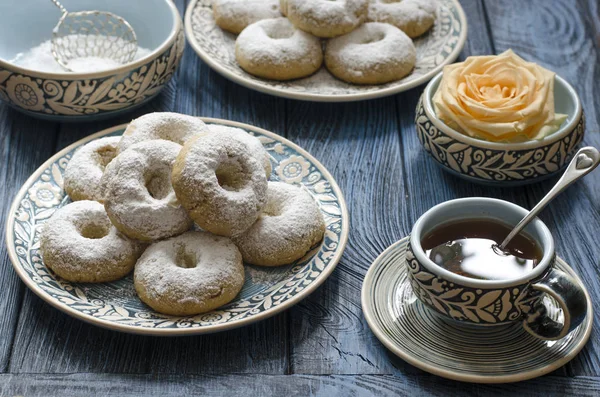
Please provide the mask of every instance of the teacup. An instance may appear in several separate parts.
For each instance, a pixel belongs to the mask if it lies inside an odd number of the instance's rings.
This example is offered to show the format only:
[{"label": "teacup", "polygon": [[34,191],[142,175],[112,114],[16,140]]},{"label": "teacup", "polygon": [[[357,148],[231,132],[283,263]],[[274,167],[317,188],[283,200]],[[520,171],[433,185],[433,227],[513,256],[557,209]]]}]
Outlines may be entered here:
[{"label": "teacup", "polygon": [[[413,290],[418,299],[428,307],[452,319],[467,323],[484,326],[500,325],[521,321],[523,328],[535,337],[546,340],[556,340],[562,338],[579,325],[585,317],[587,309],[587,300],[582,286],[571,277],[555,268],[555,249],[553,237],[547,226],[537,218],[523,230],[542,249],[543,255],[537,266],[519,278],[500,280],[482,280],[459,275],[441,267],[428,258],[421,244],[422,238],[442,224],[469,219],[490,219],[514,226],[528,213],[526,209],[506,201],[488,198],[466,198],[448,201],[431,208],[417,220],[412,230],[406,256],[406,265]],[[543,298],[545,294],[553,298],[562,310],[563,322],[554,313],[548,313]]]}]

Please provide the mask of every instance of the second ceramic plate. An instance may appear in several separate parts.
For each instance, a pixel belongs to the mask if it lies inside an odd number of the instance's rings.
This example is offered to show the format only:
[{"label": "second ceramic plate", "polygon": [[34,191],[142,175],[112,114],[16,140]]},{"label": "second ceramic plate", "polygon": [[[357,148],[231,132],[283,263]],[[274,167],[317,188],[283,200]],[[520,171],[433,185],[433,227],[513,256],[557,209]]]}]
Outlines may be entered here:
[{"label": "second ceramic plate", "polygon": [[266,318],[294,305],[313,291],[331,274],[340,259],[347,241],[349,228],[348,214],[342,193],[332,176],[316,159],[295,144],[273,133],[248,125],[218,119],[202,119],[208,124],[222,124],[240,128],[257,137],[263,144],[270,155],[273,168],[271,179],[301,186],[314,197],[323,215],[327,227],[324,240],[303,258],[290,265],[274,268],[246,267],[246,281],[240,294],[230,303],[216,310],[195,316],[185,317],[168,316],[156,312],[141,302],[136,295],[131,274],[115,282],[92,284],[72,283],[55,276],[44,264],[39,251],[39,228],[56,210],[70,202],[62,187],[64,171],[74,152],[88,142],[106,136],[123,134],[126,124],[99,132],[81,140],[57,153],[45,163],[28,179],[15,198],[7,220],[6,239],[9,256],[17,273],[29,288],[48,303],[72,316],[102,327],[136,334],[169,335],[200,334],[221,331],[246,325]]},{"label": "second ceramic plate", "polygon": [[428,81],[440,71],[444,65],[451,63],[457,58],[465,43],[467,35],[467,21],[463,10],[457,0],[438,0],[438,15],[434,27],[427,33],[414,41],[417,51],[417,64],[412,73],[401,80],[381,85],[368,85],[362,86],[349,84],[336,79],[323,68],[314,75],[307,78],[283,82],[262,79],[248,74],[239,67],[235,58],[235,35],[224,31],[217,26],[212,13],[211,0],[192,0],[187,9],[185,17],[185,30],[188,41],[203,61],[216,71],[231,80],[252,89],[277,96],[303,100],[329,102],[342,102],[362,100],[382,97],[405,91]]}]

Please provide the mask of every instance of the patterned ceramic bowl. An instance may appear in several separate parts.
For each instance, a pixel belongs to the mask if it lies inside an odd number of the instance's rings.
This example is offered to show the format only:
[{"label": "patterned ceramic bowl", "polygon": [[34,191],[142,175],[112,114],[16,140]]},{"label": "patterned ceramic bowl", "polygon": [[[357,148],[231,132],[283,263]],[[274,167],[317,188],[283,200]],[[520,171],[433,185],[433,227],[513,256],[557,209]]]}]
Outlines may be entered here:
[{"label": "patterned ceramic bowl", "polygon": [[[96,73],[47,73],[16,66],[12,61],[21,53],[50,39],[52,30],[60,18],[60,11],[47,0],[7,1],[0,2],[0,36],[11,38],[0,43],[0,98],[16,109],[32,116],[57,121],[86,121],[94,119],[107,118],[142,105],[157,95],[174,74],[183,53],[185,43],[181,18],[172,0],[104,0],[100,8],[120,15],[130,22],[137,34],[140,46],[152,50],[150,54],[118,68]],[[99,8],[97,0],[65,0],[64,5],[69,11],[92,10]]]},{"label": "patterned ceramic bowl", "polygon": [[558,75],[555,79],[555,107],[557,112],[569,115],[566,121],[558,131],[541,140],[510,144],[489,142],[469,137],[452,129],[437,118],[433,108],[432,99],[441,81],[442,73],[439,73],[426,87],[417,106],[415,122],[418,137],[425,149],[442,168],[455,175],[473,182],[492,185],[515,186],[528,184],[540,181],[559,173],[569,162],[583,138],[585,121],[580,100],[572,86]]}]

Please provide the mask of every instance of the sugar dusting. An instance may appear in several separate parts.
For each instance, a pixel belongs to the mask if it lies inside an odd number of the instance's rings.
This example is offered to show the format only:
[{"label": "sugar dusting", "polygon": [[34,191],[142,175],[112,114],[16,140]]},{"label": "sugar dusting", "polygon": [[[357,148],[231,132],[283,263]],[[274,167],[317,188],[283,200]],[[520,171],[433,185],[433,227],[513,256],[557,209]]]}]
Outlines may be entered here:
[{"label": "sugar dusting", "polygon": [[178,197],[182,203],[190,212],[193,219],[203,228],[210,231],[227,230],[231,236],[244,231],[254,223],[266,201],[267,182],[263,165],[252,156],[247,145],[234,137],[221,134],[208,134],[200,137],[184,150],[177,160],[176,169],[180,170],[179,175],[174,175],[173,184]]},{"label": "sugar dusting", "polygon": [[263,164],[267,178],[269,178],[272,171],[272,167],[269,155],[265,148],[259,140],[242,129],[218,124],[210,124],[208,127],[211,132],[225,135],[226,136],[230,136],[238,140],[247,145],[251,153],[257,160]]},{"label": "sugar dusting", "polygon": [[[62,269],[71,273],[93,272],[99,275],[111,270],[107,267],[119,267],[122,262],[129,260],[135,260],[142,248],[141,244],[127,238],[117,231],[110,221],[101,203],[85,200],[71,203],[57,210],[44,225],[40,237],[41,247],[46,264],[52,263],[58,265]],[[96,238],[87,238],[82,235],[82,229],[93,228],[104,232],[104,236]],[[47,261],[47,257],[53,260]]]},{"label": "sugar dusting", "polygon": [[253,63],[263,63],[268,60],[270,64],[278,66],[285,65],[291,62],[299,62],[312,63],[316,61],[320,64],[321,43],[319,39],[301,30],[295,28],[287,18],[277,18],[259,21],[247,27],[238,37],[236,43],[237,55]]},{"label": "sugar dusting", "polygon": [[[144,285],[148,298],[169,302],[184,303],[189,302],[201,304],[222,294],[224,289],[240,289],[244,281],[244,270],[239,251],[229,238],[215,236],[205,232],[198,232],[194,231],[166,240],[154,244],[147,249],[136,264],[134,278],[136,284],[140,283]],[[190,258],[189,263],[185,264],[184,257]]]},{"label": "sugar dusting", "polygon": [[326,54],[327,63],[334,62],[345,65],[348,71],[359,76],[366,70],[376,70],[384,65],[395,63],[400,65],[415,64],[416,60],[416,49],[411,39],[399,29],[389,24],[371,22],[363,25],[349,34],[331,40],[327,43]]},{"label": "sugar dusting", "polygon": [[105,168],[116,155],[116,148],[121,138],[119,137],[105,137],[88,143],[77,151],[69,162],[64,174],[64,185],[72,200],[80,200],[85,199],[101,201],[103,197],[103,190],[100,183]]},{"label": "sugar dusting", "polygon": [[368,20],[371,21],[389,23],[399,28],[412,37],[416,37],[431,27],[436,17],[437,3],[435,0],[371,0],[369,5]]},{"label": "sugar dusting", "polygon": [[[56,60],[52,54],[52,40],[47,40],[25,52],[17,54],[13,59],[8,62],[24,68],[49,73],[70,73],[70,71],[62,67]],[[95,57],[79,57],[73,59],[67,66],[77,73],[89,73],[113,69],[122,65],[111,59]],[[138,47],[134,60],[140,59],[150,54],[152,50],[142,47]],[[116,45],[120,45],[117,40]],[[74,39],[79,39],[79,36]]]},{"label": "sugar dusting", "polygon": [[149,240],[161,239],[182,233],[190,228],[192,222],[184,208],[178,202],[172,187],[170,178],[173,164],[181,149],[181,145],[165,140],[153,140],[139,143],[120,154],[107,166],[102,181],[106,186],[105,207],[111,219],[117,220],[123,232],[127,234],[138,234]]},{"label": "sugar dusting", "polygon": [[264,208],[261,217],[247,231],[233,239],[242,253],[245,261],[253,264],[280,265],[289,263],[304,255],[311,247],[323,237],[325,225],[322,215],[315,201],[309,193],[295,186],[280,182],[269,182],[267,203]]},{"label": "sugar dusting", "polygon": [[118,146],[118,152],[122,152],[132,145],[143,141],[159,139],[167,140],[182,145],[192,138],[201,134],[210,132],[204,122],[197,117],[171,112],[152,112],[144,115],[134,120],[128,125]]},{"label": "sugar dusting", "polygon": [[217,24],[227,26],[234,24],[240,27],[245,27],[260,20],[272,18],[276,18],[281,16],[279,9],[279,0],[212,0],[212,6]]},{"label": "sugar dusting", "polygon": [[368,0],[344,0],[340,1],[306,0],[284,0],[282,3],[282,12],[290,18],[292,18],[304,26],[313,26],[318,29],[327,29],[332,26],[341,25],[357,26],[365,20]]}]

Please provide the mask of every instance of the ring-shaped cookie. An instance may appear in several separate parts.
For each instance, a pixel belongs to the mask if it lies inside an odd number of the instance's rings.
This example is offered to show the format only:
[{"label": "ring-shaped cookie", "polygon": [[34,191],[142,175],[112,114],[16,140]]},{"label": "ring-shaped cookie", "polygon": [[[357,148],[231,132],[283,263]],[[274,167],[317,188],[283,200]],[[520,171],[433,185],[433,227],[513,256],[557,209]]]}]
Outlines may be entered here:
[{"label": "ring-shaped cookie", "polygon": [[427,32],[433,25],[436,19],[437,5],[436,0],[371,0],[369,6],[368,16],[367,21],[387,23],[395,26],[402,30],[411,38],[415,38]]},{"label": "ring-shaped cookie", "polygon": [[57,210],[44,224],[40,236],[40,248],[45,265],[65,280],[76,282],[85,282],[94,283],[114,281],[127,275],[133,268],[138,258],[144,250],[144,246],[139,242],[131,240],[119,232],[111,223],[104,209],[103,205],[95,201],[83,200],[71,203]]},{"label": "ring-shaped cookie", "polygon": [[118,154],[133,145],[140,142],[159,139],[171,141],[176,143],[182,145],[191,138],[203,133],[210,132],[204,122],[197,117],[171,112],[155,112],[146,114],[132,121],[127,127],[118,146],[117,150]]},{"label": "ring-shaped cookie", "polygon": [[285,18],[263,20],[250,25],[240,33],[236,41],[235,49],[236,59],[242,69],[253,75],[274,80],[287,80],[305,77],[314,73],[322,66],[323,54],[320,40],[310,34],[296,28]]},{"label": "ring-shaped cookie", "polygon": [[260,20],[281,17],[279,9],[279,0],[212,0],[212,9],[216,24],[221,28],[234,34],[238,34],[249,25]]},{"label": "ring-shaped cookie", "polygon": [[259,219],[246,231],[233,239],[240,250],[246,263],[263,266],[278,266],[291,263],[301,258],[317,243],[322,240],[325,229],[325,225],[322,214],[312,196],[301,188],[281,182],[269,182],[267,202]]},{"label": "ring-shaped cookie", "polygon": [[368,0],[281,0],[280,5],[281,11],[297,28],[310,33],[318,37],[327,38],[335,37],[346,34],[352,31],[362,24],[366,20],[368,12]]},{"label": "ring-shaped cookie", "polygon": [[172,183],[178,199],[188,211],[191,217],[201,228],[217,235],[230,236],[241,233],[250,227],[257,219],[266,201],[267,181],[263,164],[252,155],[247,145],[231,136],[220,134],[209,134],[192,139],[184,146],[173,166]]},{"label": "ring-shaped cookie", "polygon": [[165,314],[183,316],[203,313],[217,308],[231,301],[240,291],[244,283],[244,269],[240,252],[229,238],[215,236],[205,232],[191,231],[176,237],[153,244],[145,251],[136,264],[134,274],[134,285],[141,300],[157,311]]},{"label": "ring-shaped cookie", "polygon": [[347,82],[355,84],[381,84],[401,79],[412,71],[416,62],[416,49],[411,39],[399,29],[389,24],[371,22],[363,25],[351,33],[328,41],[325,53],[325,60],[328,70],[336,77]]},{"label": "ring-shaped cookie", "polygon": [[135,144],[117,156],[106,169],[101,183],[106,187],[104,204],[108,215],[115,226],[127,236],[144,241],[150,241],[167,238],[188,231],[192,225],[192,221],[185,210],[178,202],[171,184],[171,173],[174,162],[182,147],[174,142],[163,140],[152,140]]},{"label": "ring-shaped cookie", "polygon": [[91,141],[76,152],[71,159],[68,164],[64,174],[64,188],[66,192],[73,201],[84,200],[103,201],[103,189],[100,183],[105,168],[112,160],[116,155],[117,146],[121,138],[119,137],[106,137]]}]

